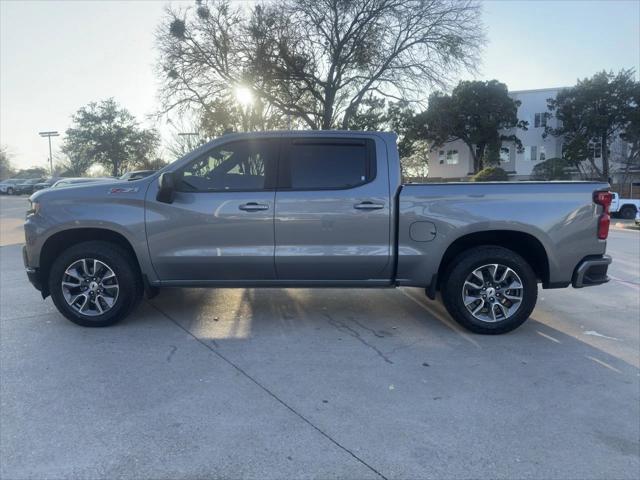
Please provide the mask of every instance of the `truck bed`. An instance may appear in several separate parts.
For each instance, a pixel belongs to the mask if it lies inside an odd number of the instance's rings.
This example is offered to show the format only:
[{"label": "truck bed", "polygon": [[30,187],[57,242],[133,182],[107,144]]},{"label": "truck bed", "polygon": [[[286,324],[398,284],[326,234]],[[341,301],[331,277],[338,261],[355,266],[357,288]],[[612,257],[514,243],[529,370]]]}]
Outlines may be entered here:
[{"label": "truck bed", "polygon": [[507,239],[518,245],[525,245],[534,258],[546,254],[547,264],[538,274],[545,288],[563,287],[569,284],[576,265],[581,261],[585,251],[595,255],[605,253],[606,241],[598,239],[596,234],[599,208],[592,200],[593,191],[608,190],[609,184],[602,182],[498,182],[485,183],[461,182],[460,183],[404,184],[399,190],[397,203],[398,219],[398,262],[396,280],[398,285],[430,286],[437,278],[442,263],[462,245],[481,238],[485,242],[497,239],[503,241]]}]

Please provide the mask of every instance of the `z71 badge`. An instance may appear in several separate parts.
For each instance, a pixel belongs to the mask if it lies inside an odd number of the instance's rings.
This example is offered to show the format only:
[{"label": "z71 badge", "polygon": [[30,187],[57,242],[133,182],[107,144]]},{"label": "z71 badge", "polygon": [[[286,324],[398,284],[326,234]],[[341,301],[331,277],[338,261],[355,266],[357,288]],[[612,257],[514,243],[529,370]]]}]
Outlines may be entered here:
[{"label": "z71 badge", "polygon": [[114,187],[109,190],[109,194],[110,194],[133,193],[138,191],[138,187]]}]

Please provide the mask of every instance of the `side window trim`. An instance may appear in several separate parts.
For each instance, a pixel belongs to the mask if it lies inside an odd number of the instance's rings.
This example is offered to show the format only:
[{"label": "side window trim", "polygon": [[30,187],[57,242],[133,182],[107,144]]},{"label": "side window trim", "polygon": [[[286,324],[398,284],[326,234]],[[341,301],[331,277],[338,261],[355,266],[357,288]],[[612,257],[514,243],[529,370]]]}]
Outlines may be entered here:
[{"label": "side window trim", "polygon": [[[377,162],[375,141],[369,138],[355,139],[323,137],[323,138],[306,137],[302,138],[285,139],[280,148],[280,153],[278,165],[276,189],[286,191],[332,191],[348,190],[360,187],[374,181],[377,175]],[[366,180],[358,184],[346,187],[325,187],[303,188],[293,188],[291,184],[291,145],[352,145],[365,146],[366,153],[365,172]]]},{"label": "side window trim", "polygon": [[273,161],[269,162],[265,162],[265,180],[263,189],[236,189],[214,190],[185,190],[178,187],[176,189],[177,192],[188,193],[220,193],[245,192],[249,193],[254,192],[267,192],[276,190],[277,180],[277,176],[282,155],[282,139],[278,138],[258,138],[252,139],[239,139],[219,144],[209,149],[202,153],[197,157],[186,164],[175,170],[176,174],[180,175],[195,162],[198,161],[213,150],[238,143],[245,143],[254,140],[263,143],[275,144],[274,148],[275,152]]}]

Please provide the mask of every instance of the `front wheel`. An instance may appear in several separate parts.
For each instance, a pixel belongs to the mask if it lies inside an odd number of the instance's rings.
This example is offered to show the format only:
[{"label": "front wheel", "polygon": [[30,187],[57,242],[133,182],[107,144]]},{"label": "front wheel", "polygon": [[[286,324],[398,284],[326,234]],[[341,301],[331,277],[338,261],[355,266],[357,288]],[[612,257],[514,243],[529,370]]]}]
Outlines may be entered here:
[{"label": "front wheel", "polygon": [[449,313],[460,325],[473,332],[483,334],[502,334],[515,329],[527,320],[534,308],[537,300],[537,281],[536,276],[529,264],[518,254],[505,248],[494,246],[485,246],[471,249],[459,255],[453,262],[446,274],[442,286],[442,296],[444,304]]},{"label": "front wheel", "polygon": [[112,325],[126,316],[135,306],[141,297],[142,290],[138,271],[133,267],[137,261],[122,247],[108,242],[90,241],[71,246],[58,256],[51,267],[49,277],[49,291],[56,307],[67,318],[78,325],[90,327],[102,327]]},{"label": "front wheel", "polygon": [[12,187],[8,187],[6,193],[9,195],[13,195],[14,193],[14,189]]}]

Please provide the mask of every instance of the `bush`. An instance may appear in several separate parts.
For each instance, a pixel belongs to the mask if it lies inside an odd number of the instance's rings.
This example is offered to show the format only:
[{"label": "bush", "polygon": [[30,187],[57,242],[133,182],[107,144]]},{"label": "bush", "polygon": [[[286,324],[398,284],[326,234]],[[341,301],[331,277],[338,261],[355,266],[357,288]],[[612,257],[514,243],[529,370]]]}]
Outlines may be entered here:
[{"label": "bush", "polygon": [[502,181],[508,181],[508,176],[505,170],[499,167],[486,167],[471,178],[472,181],[477,182]]},{"label": "bush", "polygon": [[531,179],[539,181],[560,180],[567,180],[571,179],[570,168],[571,170],[571,164],[567,160],[560,158],[551,158],[535,165],[531,174]]}]

